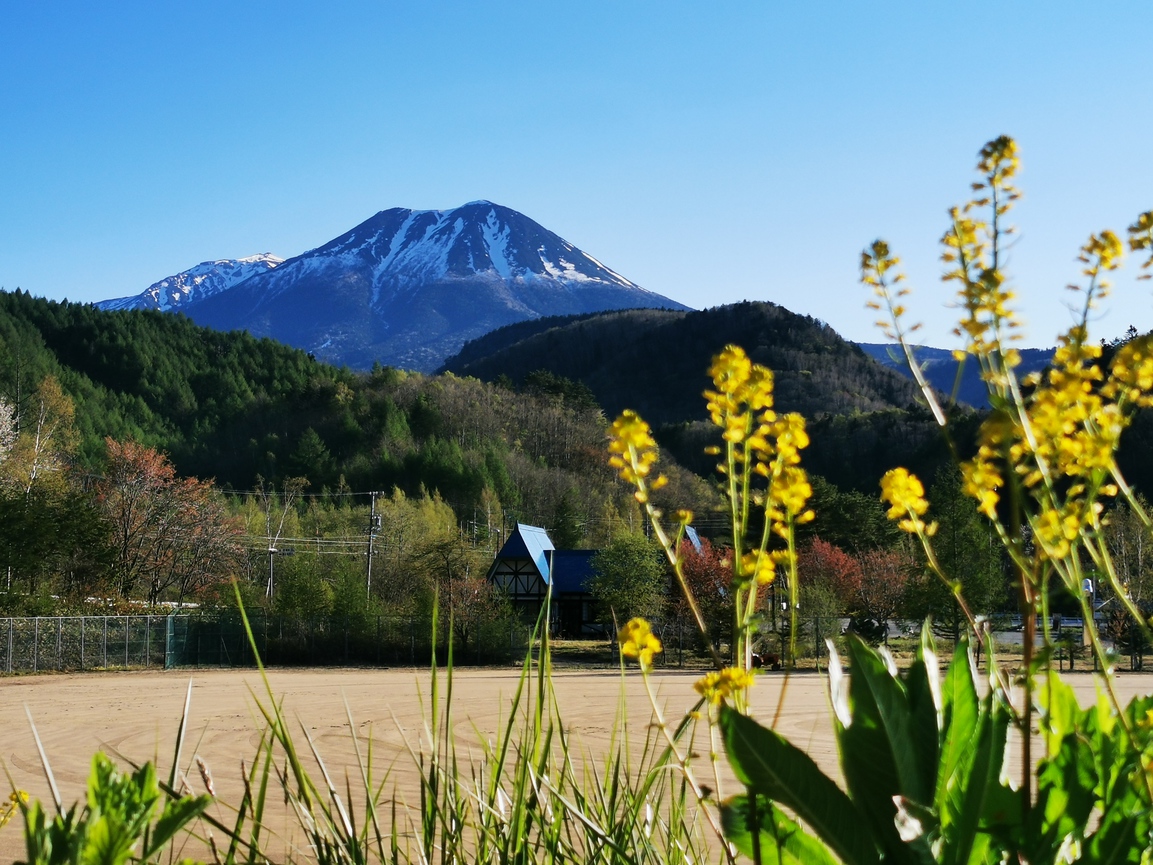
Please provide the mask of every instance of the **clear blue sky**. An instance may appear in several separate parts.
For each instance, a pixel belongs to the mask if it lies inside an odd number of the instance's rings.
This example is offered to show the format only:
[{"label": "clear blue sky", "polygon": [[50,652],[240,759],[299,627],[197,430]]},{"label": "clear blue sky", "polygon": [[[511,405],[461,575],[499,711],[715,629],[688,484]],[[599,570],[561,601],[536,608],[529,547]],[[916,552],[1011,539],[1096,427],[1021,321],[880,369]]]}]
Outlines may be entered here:
[{"label": "clear blue sky", "polygon": [[[966,196],[976,151],[989,137],[1011,133],[1023,147],[1025,200],[1015,214],[1022,233],[1011,260],[1029,327],[1027,345],[1047,345],[1070,322],[1064,285],[1076,275],[1075,252],[1090,230],[1122,229],[1153,202],[1153,4],[1146,2],[803,3],[527,2],[160,3],[152,2],[0,3],[0,287],[87,302],[130,294],[203,260],[271,252],[287,257],[319,245],[380,210],[395,206],[444,209],[483,197],[520,210],[641,285],[695,307],[759,298],[823,319],[849,339],[879,341],[857,277],[859,250],[878,235],[889,239],[907,264],[927,342],[948,347],[953,316],[936,260],[947,207]],[[1093,335],[1111,337],[1128,327],[1153,328],[1152,285],[1124,277]]]}]

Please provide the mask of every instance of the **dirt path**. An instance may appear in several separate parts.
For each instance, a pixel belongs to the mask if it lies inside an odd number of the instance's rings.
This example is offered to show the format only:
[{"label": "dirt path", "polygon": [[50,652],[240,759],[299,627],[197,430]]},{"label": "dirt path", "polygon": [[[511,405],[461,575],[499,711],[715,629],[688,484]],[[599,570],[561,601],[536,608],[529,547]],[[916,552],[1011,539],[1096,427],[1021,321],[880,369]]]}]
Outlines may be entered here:
[{"label": "dirt path", "polygon": [[[66,803],[80,799],[92,754],[100,748],[136,761],[155,759],[163,775],[167,775],[189,678],[193,681],[190,719],[182,765],[187,769],[197,754],[210,766],[220,798],[227,803],[240,801],[240,761],[252,762],[264,727],[253,694],[264,697],[259,676],[252,670],[199,670],[191,672],[137,672],[29,677],[0,679],[0,728],[5,732],[0,756],[17,786],[48,802],[49,794],[24,709],[27,705],[41,737]],[[356,766],[346,713],[346,704],[362,740],[372,733],[378,772],[390,766],[401,793],[416,790],[416,774],[405,743],[417,744],[429,697],[429,676],[426,670],[309,669],[272,671],[268,676],[290,719],[298,719],[310,733],[338,785]],[[618,672],[561,672],[553,677],[563,719],[579,748],[598,755],[607,747],[623,691],[633,732],[642,736],[651,712],[638,674],[631,672],[622,683]],[[826,772],[836,775],[837,764],[823,676],[801,674],[790,679],[778,729],[810,754]],[[507,716],[518,670],[458,670],[454,686],[455,727],[459,742],[475,742],[478,735],[490,736]],[[698,674],[672,673],[653,676],[670,719],[677,718],[696,701],[692,686]],[[755,689],[755,711],[763,720],[772,717],[780,698],[783,675],[767,674]],[[18,820],[0,832],[0,861],[11,861],[22,854]],[[1153,675],[1127,675],[1118,679],[1123,698],[1153,689]],[[1093,685],[1090,676],[1071,677],[1083,703],[1093,698]],[[203,788],[194,769],[189,780],[198,792]]]}]

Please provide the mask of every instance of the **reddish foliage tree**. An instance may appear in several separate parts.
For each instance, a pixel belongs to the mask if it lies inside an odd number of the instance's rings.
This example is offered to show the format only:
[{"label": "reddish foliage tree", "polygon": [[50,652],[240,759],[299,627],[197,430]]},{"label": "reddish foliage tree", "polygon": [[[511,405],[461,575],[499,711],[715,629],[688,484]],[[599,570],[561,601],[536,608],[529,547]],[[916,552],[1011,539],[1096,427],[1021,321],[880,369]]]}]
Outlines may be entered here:
[{"label": "reddish foliage tree", "polygon": [[233,574],[240,550],[241,527],[229,517],[223,501],[207,481],[177,478],[173,467],[163,454],[133,442],[120,443],[108,438],[106,442],[108,461],[105,477],[96,484],[97,499],[111,527],[116,555],[116,582],[122,598],[144,597],[152,605],[168,592],[180,602]]},{"label": "reddish foliage tree", "polygon": [[[687,540],[681,541],[680,554],[685,581],[693,595],[709,629],[714,645],[728,636],[732,623],[732,596],[729,588],[732,578],[731,551],[726,547],[714,547],[708,539],[701,538],[699,551]],[[674,587],[673,615],[691,629],[696,629],[696,623],[679,587]]]},{"label": "reddish foliage tree", "polygon": [[837,598],[842,612],[852,612],[858,607],[863,575],[861,561],[835,545],[816,537],[798,552],[798,570],[802,581],[809,581],[829,591]]},{"label": "reddish foliage tree", "polygon": [[911,556],[899,551],[873,550],[860,555],[861,581],[857,593],[857,612],[860,617],[877,623],[886,628],[888,621],[896,616],[901,607],[911,578],[916,568],[916,562]]}]

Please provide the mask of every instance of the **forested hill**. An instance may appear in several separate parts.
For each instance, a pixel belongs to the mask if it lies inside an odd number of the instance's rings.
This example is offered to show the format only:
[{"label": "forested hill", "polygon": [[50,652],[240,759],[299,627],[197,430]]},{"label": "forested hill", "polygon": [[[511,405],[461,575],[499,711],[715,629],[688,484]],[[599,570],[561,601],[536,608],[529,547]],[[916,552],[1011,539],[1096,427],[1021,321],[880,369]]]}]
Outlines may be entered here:
[{"label": "forested hill", "polygon": [[[0,384],[3,396],[18,405],[45,375],[54,375],[75,403],[81,461],[92,462],[103,453],[103,437],[134,441],[170,452],[183,471],[241,479],[237,462],[229,452],[244,448],[238,437],[247,433],[254,412],[261,412],[261,424],[276,430],[307,402],[309,393],[352,381],[351,373],[314,362],[307,354],[267,339],[256,339],[243,332],[219,333],[197,326],[182,316],[142,310],[109,313],[84,304],[49,301],[19,291],[0,293]],[[210,464],[222,456],[218,472]]]},{"label": "forested hill", "polygon": [[[0,292],[0,396],[25,426],[33,419],[42,382],[53,377],[75,409],[66,460],[99,475],[105,462],[105,438],[135,442],[167,453],[180,475],[214,478],[220,486],[250,491],[258,476],[277,486],[289,478],[307,477],[309,490],[437,492],[461,514],[497,503],[521,518],[550,525],[558,509],[594,517],[617,501],[631,501],[627,489],[616,483],[605,459],[605,419],[586,394],[555,380],[519,393],[471,379],[425,376],[381,367],[363,375],[317,362],[303,352],[239,331],[219,334],[180,316],[148,310],[105,311],[86,305],[48,301],[20,292]],[[701,481],[686,474],[675,492],[707,510],[711,495]]]},{"label": "forested hill", "polygon": [[874,361],[826,325],[810,317],[798,315],[772,303],[746,302],[698,311],[633,310],[513,326],[501,329],[468,345],[444,367],[455,373],[495,381],[504,375],[517,384],[533,371],[542,370],[587,384],[602,407],[612,415],[627,407],[635,409],[656,426],[703,418],[706,412],[700,393],[707,385],[706,371],[714,354],[730,343],[742,346],[755,361],[775,370],[778,409],[801,412],[809,418],[908,407],[919,399],[913,382]]}]

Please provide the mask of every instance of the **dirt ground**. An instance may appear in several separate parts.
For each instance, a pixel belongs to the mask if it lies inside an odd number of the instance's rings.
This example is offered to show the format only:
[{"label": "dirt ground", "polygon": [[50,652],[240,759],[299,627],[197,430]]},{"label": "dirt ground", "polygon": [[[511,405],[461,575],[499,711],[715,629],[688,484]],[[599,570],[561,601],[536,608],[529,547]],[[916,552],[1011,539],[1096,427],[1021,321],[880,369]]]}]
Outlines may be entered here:
[{"label": "dirt ground", "polygon": [[[197,793],[204,789],[191,760],[198,754],[210,768],[220,800],[235,803],[241,798],[241,762],[252,763],[264,725],[255,700],[267,702],[258,673],[251,670],[160,671],[0,678],[0,727],[4,732],[1,760],[16,786],[47,802],[51,798],[27,719],[29,713],[38,730],[66,805],[80,799],[93,751],[100,750],[135,761],[155,760],[163,777],[169,770],[188,683],[192,682],[190,721],[181,763]],[[429,700],[428,670],[308,669],[270,671],[269,680],[287,715],[308,730],[338,787],[347,773],[355,777],[356,764],[347,716],[350,712],[362,745],[371,734],[378,774],[391,767],[399,798],[414,801],[417,775],[405,744],[417,745]],[[606,749],[623,692],[633,735],[642,735],[651,713],[639,675],[632,670],[622,683],[618,672],[562,672],[553,676],[563,719],[579,748],[595,755]],[[755,690],[755,714],[765,722],[773,716],[786,688],[778,729],[815,759],[825,772],[838,776],[825,677],[814,674],[784,675],[772,672],[761,677]],[[518,670],[457,670],[454,685],[454,721],[458,742],[476,742],[479,736],[490,737],[508,713]],[[677,719],[696,701],[692,686],[699,674],[670,672],[654,675],[668,719]],[[18,819],[0,831],[0,862],[12,861],[23,854]],[[1122,699],[1153,689],[1153,676],[1129,674],[1118,678]],[[1090,675],[1070,676],[1083,704],[1093,698],[1094,688]]]}]

